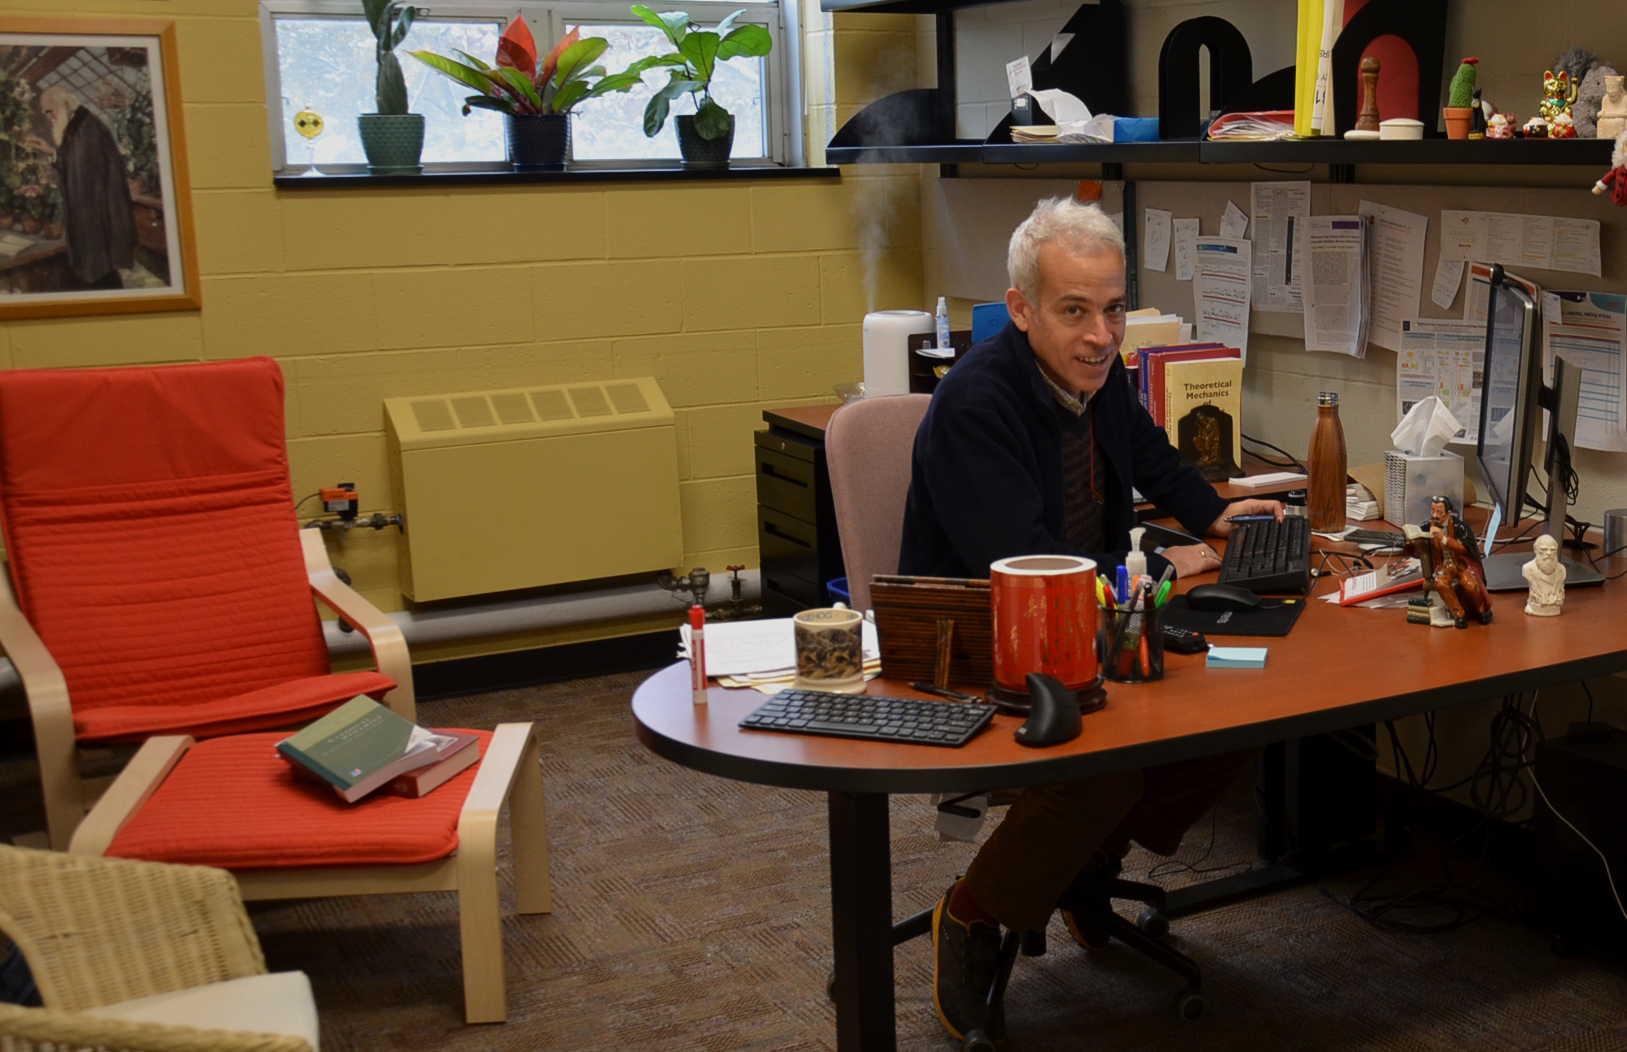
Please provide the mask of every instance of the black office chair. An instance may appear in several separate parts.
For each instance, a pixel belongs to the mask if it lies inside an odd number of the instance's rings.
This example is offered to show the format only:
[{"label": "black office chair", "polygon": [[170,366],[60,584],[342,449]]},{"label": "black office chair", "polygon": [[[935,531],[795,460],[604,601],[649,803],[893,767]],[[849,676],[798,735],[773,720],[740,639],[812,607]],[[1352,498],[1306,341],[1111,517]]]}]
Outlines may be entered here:
[{"label": "black office chair", "polygon": [[[1072,915],[1071,931],[1090,951],[1105,949],[1113,939],[1173,972],[1187,983],[1174,1000],[1175,1013],[1185,1021],[1196,1021],[1205,1010],[1200,965],[1162,941],[1169,931],[1165,890],[1156,885],[1119,879],[1122,866],[1117,858],[1105,855],[1075,879],[1057,905]],[[994,1052],[1004,1036],[1004,996],[1018,953],[1033,958],[1047,953],[1047,937],[1044,931],[1026,932],[1008,931],[1003,935],[996,973],[987,995],[984,1027],[968,1030],[961,1052]],[[907,918],[893,925],[893,946],[930,934],[935,906]],[[1134,923],[1119,915],[1112,906],[1114,900],[1138,902],[1146,907]],[[942,800],[938,808],[955,814],[958,805],[973,794]],[[1011,802],[1015,792],[991,794],[994,807]],[[827,993],[834,1001],[834,973],[827,979]]]}]

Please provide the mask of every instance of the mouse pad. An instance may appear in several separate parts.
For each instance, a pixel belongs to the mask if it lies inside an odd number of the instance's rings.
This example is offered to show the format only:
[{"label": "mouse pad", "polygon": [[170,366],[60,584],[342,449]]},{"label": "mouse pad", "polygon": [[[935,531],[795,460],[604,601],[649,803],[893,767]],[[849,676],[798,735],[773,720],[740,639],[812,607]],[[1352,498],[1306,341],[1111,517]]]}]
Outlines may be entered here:
[{"label": "mouse pad", "polygon": [[1280,637],[1288,635],[1306,605],[1306,599],[1263,598],[1260,607],[1245,611],[1200,611],[1190,608],[1185,595],[1178,595],[1171,598],[1162,611],[1166,624],[1186,630],[1200,632],[1207,636],[1237,636]]}]

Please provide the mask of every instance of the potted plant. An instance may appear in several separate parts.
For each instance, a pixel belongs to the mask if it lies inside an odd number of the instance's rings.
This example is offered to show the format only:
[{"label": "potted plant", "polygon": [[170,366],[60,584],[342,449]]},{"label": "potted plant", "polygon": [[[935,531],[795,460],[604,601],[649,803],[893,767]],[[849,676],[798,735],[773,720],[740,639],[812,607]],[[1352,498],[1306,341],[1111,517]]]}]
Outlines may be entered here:
[{"label": "potted plant", "polygon": [[760,57],[769,54],[773,42],[766,28],[756,24],[734,25],[744,8],[728,15],[712,30],[693,28],[688,15],[682,12],[657,13],[645,6],[633,6],[630,10],[648,24],[662,30],[678,51],[637,62],[634,68],[672,67],[669,82],[655,93],[645,109],[644,130],[647,137],[658,135],[665,123],[672,100],[688,94],[696,112],[676,117],[678,144],[686,167],[722,168],[728,165],[735,125],[734,117],[713,98],[710,88],[719,63],[738,56]]},{"label": "potted plant", "polygon": [[376,42],[375,52],[377,63],[376,96],[377,112],[358,116],[359,132],[372,174],[419,173],[424,133],[424,115],[409,113],[407,91],[402,70],[394,50],[406,36],[417,14],[416,8],[397,0],[363,0],[363,7]]},{"label": "potted plant", "polygon": [[1473,117],[1474,96],[1477,82],[1477,58],[1464,58],[1450,83],[1448,104],[1443,110],[1448,139],[1468,139]]},{"label": "potted plant", "polygon": [[432,68],[480,92],[465,99],[463,111],[466,116],[473,106],[505,113],[510,159],[517,170],[563,170],[569,150],[569,120],[572,109],[586,100],[612,92],[624,92],[641,83],[639,63],[618,74],[607,74],[603,66],[593,64],[610,45],[601,37],[580,38],[578,29],[572,29],[539,61],[534,39],[523,18],[516,17],[499,39],[495,68],[475,57],[459,51],[459,61],[422,50],[410,53]]}]

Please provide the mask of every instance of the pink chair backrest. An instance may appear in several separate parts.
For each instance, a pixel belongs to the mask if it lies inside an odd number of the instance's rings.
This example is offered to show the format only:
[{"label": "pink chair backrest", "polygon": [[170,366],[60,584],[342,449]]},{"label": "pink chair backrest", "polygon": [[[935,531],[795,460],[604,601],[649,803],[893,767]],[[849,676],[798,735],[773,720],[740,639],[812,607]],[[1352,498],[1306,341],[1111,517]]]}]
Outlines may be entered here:
[{"label": "pink chair backrest", "polygon": [[826,456],[852,607],[863,611],[871,607],[871,579],[875,575],[897,573],[906,500],[911,479],[913,440],[931,400],[929,395],[917,394],[865,399],[843,407],[833,415],[826,430]]}]

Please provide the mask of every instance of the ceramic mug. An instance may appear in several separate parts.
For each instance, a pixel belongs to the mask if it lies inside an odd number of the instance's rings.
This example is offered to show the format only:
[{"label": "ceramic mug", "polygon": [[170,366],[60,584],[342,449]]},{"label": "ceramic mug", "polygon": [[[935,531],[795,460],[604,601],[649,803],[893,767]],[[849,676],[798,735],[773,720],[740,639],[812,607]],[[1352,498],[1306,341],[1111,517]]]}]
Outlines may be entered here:
[{"label": "ceramic mug", "polygon": [[793,622],[797,661],[796,688],[844,693],[862,693],[865,688],[862,641],[862,615],[837,603],[835,607],[805,610],[794,615]]}]

